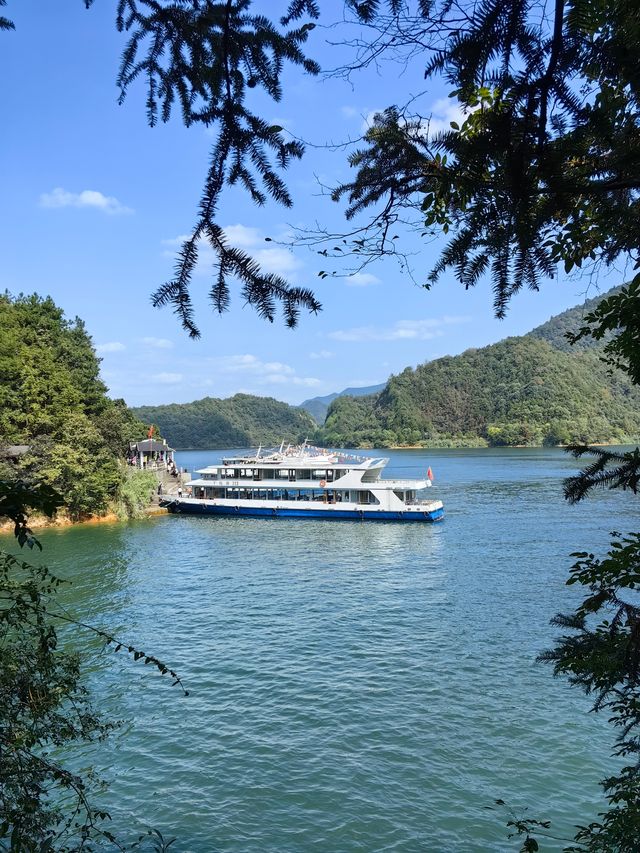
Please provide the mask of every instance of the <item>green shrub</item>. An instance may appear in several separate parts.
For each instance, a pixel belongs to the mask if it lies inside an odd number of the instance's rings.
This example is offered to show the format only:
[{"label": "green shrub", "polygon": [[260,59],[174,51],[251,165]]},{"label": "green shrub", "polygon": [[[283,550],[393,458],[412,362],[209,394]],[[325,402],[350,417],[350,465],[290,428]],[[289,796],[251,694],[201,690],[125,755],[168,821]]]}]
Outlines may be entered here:
[{"label": "green shrub", "polygon": [[127,468],[120,490],[116,511],[119,517],[126,519],[139,518],[149,505],[157,487],[157,481],[156,476],[153,472]]}]

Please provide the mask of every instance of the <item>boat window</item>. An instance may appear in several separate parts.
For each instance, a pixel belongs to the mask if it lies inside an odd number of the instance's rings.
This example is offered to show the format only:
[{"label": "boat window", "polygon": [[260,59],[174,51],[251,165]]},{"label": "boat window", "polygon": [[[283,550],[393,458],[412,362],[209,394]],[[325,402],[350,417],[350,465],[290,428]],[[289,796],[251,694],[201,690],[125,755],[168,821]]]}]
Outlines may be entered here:
[{"label": "boat window", "polygon": [[379,504],[380,502],[374,494],[369,491],[357,491],[357,502],[360,504]]}]

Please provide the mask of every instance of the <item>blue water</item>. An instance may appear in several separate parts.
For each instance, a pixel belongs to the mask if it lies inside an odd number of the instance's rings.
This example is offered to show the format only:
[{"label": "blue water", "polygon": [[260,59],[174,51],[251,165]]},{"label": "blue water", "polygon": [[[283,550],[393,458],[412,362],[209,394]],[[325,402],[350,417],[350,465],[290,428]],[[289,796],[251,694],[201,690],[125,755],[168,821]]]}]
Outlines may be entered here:
[{"label": "blue water", "polygon": [[[189,698],[148,669],[85,642],[91,657],[90,685],[103,710],[128,722],[92,756],[111,788],[104,798],[120,831],[146,824],[178,839],[171,851],[238,853],[297,851],[471,851],[512,851],[520,846],[506,837],[506,811],[489,809],[497,797],[507,800],[515,813],[551,819],[553,835],[570,839],[573,824],[592,820],[603,804],[597,782],[614,767],[609,756],[612,735],[605,720],[588,713],[589,701],[534,659],[553,639],[550,617],[575,603],[579,591],[564,585],[574,549],[604,550],[610,529],[636,529],[638,520],[634,497],[607,491],[574,508],[562,501],[561,480],[577,466],[559,450],[392,451],[388,473],[422,477],[430,464],[436,477],[432,496],[444,500],[447,520],[437,525],[416,525],[166,516],[129,525],[105,525],[44,533],[44,561],[74,582],[65,599],[74,614],[127,638],[169,662],[187,683]],[[216,462],[221,453],[179,453],[178,464],[192,468]],[[542,850],[560,851],[564,843],[549,838]]]}]

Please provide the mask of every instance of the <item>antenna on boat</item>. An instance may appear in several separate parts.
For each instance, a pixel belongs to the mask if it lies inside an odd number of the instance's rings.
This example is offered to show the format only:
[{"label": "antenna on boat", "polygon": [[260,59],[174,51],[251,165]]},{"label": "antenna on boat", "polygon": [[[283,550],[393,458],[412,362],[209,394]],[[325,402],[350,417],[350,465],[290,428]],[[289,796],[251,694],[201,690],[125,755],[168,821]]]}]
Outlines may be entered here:
[{"label": "antenna on boat", "polygon": [[282,441],[279,449],[279,453],[282,454],[284,445],[284,438]]},{"label": "antenna on boat", "polygon": [[260,454],[262,447],[261,443],[257,451],[256,455],[256,459],[258,459],[260,458]]}]

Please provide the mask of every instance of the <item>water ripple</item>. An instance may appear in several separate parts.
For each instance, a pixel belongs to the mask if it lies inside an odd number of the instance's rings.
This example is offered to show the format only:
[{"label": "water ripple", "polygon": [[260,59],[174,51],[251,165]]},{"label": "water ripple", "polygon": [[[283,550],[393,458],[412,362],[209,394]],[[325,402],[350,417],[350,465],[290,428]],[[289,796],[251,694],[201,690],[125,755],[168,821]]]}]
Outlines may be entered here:
[{"label": "water ripple", "polygon": [[195,853],[255,853],[316,850],[324,853],[515,850],[506,839],[505,816],[487,808],[499,796],[539,817],[552,819],[559,834],[571,835],[571,824],[594,817],[601,804],[597,781],[612,769],[607,750],[611,737],[604,722],[586,713],[586,700],[533,660],[551,642],[550,616],[575,601],[576,591],[564,587],[571,549],[605,543],[609,527],[633,523],[629,502],[605,493],[587,507],[567,507],[561,499],[560,481],[574,463],[553,451],[427,453],[392,453],[396,473],[414,477],[432,463],[447,511],[446,523],[436,526],[170,517],[137,524],[44,534],[45,558],[74,580],[67,602],[79,615],[127,636],[172,663],[192,691],[187,700],[147,669],[95,652],[90,680],[103,708],[132,722],[94,757],[111,781],[109,804],[116,825],[150,824],[179,839],[173,849]]}]

